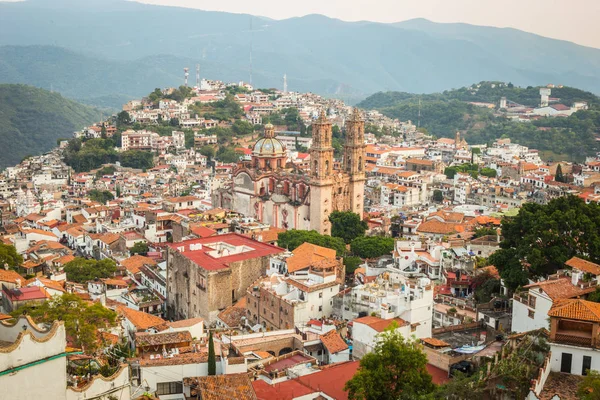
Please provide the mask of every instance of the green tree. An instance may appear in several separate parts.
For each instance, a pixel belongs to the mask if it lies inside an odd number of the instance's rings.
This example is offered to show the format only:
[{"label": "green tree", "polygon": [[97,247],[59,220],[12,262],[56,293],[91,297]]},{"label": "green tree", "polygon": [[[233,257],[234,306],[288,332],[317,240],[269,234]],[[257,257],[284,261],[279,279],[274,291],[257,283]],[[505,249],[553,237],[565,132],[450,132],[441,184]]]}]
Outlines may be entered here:
[{"label": "green tree", "polygon": [[[527,278],[534,279],[552,274],[564,267],[564,263],[573,256],[583,257],[593,262],[600,263],[600,205],[593,202],[587,205],[584,200],[575,196],[555,198],[545,205],[530,203],[524,204],[516,217],[503,219],[501,248],[489,257],[489,262],[497,267],[506,283],[509,276],[513,283],[512,288],[518,283],[525,283]],[[524,263],[528,264],[525,272],[522,267]]]},{"label": "green tree", "polygon": [[83,300],[78,295],[65,293],[61,296],[56,296],[41,304],[37,304],[35,306],[25,306],[18,309],[12,313],[13,318],[26,313],[31,316],[36,323],[45,324],[51,324],[55,321],[63,321],[65,328],[68,340],[73,342],[77,347],[81,347],[85,353],[90,354],[94,353],[98,348],[99,344],[98,335],[98,331],[110,328],[116,326],[116,313],[111,310],[104,307],[99,301],[91,304]]},{"label": "green tree", "polygon": [[209,145],[205,145],[200,149],[200,153],[208,158],[209,160],[215,157],[215,152],[214,147]]},{"label": "green tree", "polygon": [[142,241],[138,242],[137,242],[131,247],[130,252],[132,254],[137,254],[141,255],[146,256],[149,250],[149,248],[148,243]]},{"label": "green tree", "polygon": [[239,136],[243,136],[251,134],[254,132],[254,126],[248,122],[246,121],[240,120],[236,120],[232,126],[232,129],[235,134]]},{"label": "green tree", "polygon": [[441,190],[437,189],[433,191],[433,201],[438,202],[442,202],[444,198],[443,192]]},{"label": "green tree", "polygon": [[217,152],[215,159],[222,162],[227,163],[234,163],[240,160],[240,154],[239,154],[235,151],[235,147],[231,146],[221,146]]},{"label": "green tree", "polygon": [[212,331],[211,330],[209,334],[208,353],[208,375],[211,376],[216,375],[216,359],[214,346],[213,335]]},{"label": "green tree", "polygon": [[7,267],[13,269],[15,269],[23,263],[23,259],[21,255],[18,254],[15,247],[11,245],[3,244],[5,243],[0,243],[0,268]]},{"label": "green tree", "polygon": [[590,370],[589,372],[580,383],[578,387],[577,394],[578,398],[582,400],[600,400],[600,373],[594,370]]},{"label": "green tree", "polygon": [[480,227],[476,229],[474,233],[473,238],[477,238],[491,235],[496,236],[498,231],[494,228],[488,227]]},{"label": "green tree", "polygon": [[416,341],[407,341],[396,329],[397,325],[393,324],[391,328],[380,334],[372,352],[368,353],[361,359],[359,367],[352,379],[347,382],[344,389],[348,391],[348,399],[353,400],[391,400],[420,398],[432,395],[436,389],[431,376],[426,370],[427,358]]},{"label": "green tree", "polygon": [[368,227],[366,222],[362,221],[359,215],[350,211],[335,211],[330,214],[329,219],[331,223],[331,236],[342,238],[346,243],[350,243],[355,238],[363,236]]},{"label": "green tree", "polygon": [[115,261],[107,258],[102,260],[86,259],[78,257],[68,263],[64,267],[64,271],[66,272],[68,280],[79,283],[83,283],[101,278],[107,278],[113,276],[117,269],[116,266]]},{"label": "green tree", "polygon": [[286,248],[292,251],[302,244],[306,242],[336,250],[337,256],[342,257],[346,251],[346,247],[343,239],[326,235],[322,235],[315,231],[297,230],[289,230],[278,234],[278,240],[277,242],[280,247]]},{"label": "green tree", "polygon": [[558,164],[555,175],[555,181],[558,182],[565,182],[565,179],[562,170],[561,164]]},{"label": "green tree", "polygon": [[453,179],[457,172],[458,172],[456,167],[446,167],[444,171],[444,173],[448,179]]},{"label": "green tree", "polygon": [[344,258],[345,273],[348,275],[353,275],[356,270],[363,262],[363,261],[360,257],[354,256],[348,256]]},{"label": "green tree", "polygon": [[376,258],[385,255],[389,255],[394,249],[394,238],[374,236],[372,237],[358,237],[351,242],[350,247],[353,254],[362,258]]},{"label": "green tree", "polygon": [[114,198],[113,194],[109,191],[103,190],[105,191],[101,191],[96,189],[93,189],[88,192],[88,197],[92,200],[98,202],[102,204],[106,204],[109,201],[113,200]]},{"label": "green tree", "polygon": [[135,150],[129,150],[121,153],[120,156],[120,161],[122,166],[131,168],[142,169],[142,170],[152,168],[154,164],[154,157],[153,153],[145,151]]},{"label": "green tree", "polygon": [[489,168],[483,168],[478,172],[482,175],[488,177],[495,177],[497,176],[497,172],[495,169]]},{"label": "green tree", "polygon": [[122,111],[117,114],[116,122],[117,128],[121,128],[128,125],[131,125],[131,119],[130,114],[126,111]]}]

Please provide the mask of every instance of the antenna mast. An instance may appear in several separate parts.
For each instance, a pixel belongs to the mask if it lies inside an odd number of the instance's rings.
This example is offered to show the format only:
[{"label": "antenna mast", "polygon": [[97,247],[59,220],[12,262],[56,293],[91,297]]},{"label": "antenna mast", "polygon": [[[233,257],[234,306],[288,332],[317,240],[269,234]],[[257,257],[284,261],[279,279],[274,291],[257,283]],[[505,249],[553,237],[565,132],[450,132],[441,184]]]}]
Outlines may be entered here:
[{"label": "antenna mast", "polygon": [[197,64],[196,67],[196,86],[199,90],[200,86],[200,64]]},{"label": "antenna mast", "polygon": [[187,88],[188,84],[189,68],[187,67],[185,67],[184,70],[184,84]]}]

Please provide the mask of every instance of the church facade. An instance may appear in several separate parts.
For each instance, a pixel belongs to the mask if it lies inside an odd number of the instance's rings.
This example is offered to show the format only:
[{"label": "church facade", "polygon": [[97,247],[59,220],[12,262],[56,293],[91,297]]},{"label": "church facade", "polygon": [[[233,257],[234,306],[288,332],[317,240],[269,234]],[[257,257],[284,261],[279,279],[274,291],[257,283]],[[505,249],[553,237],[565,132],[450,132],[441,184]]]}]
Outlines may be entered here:
[{"label": "church facade", "polygon": [[240,162],[234,172],[231,185],[216,192],[213,203],[217,207],[227,208],[276,227],[288,229],[315,230],[323,234],[330,234],[329,214],[334,211],[351,211],[363,216],[365,174],[364,167],[365,160],[364,121],[357,109],[346,123],[346,136],[342,162],[339,168],[334,168],[334,150],[332,146],[332,125],[323,111],[312,127],[312,145],[310,149],[310,170],[302,170],[287,161],[286,147],[276,138],[273,126],[267,123],[264,136],[255,143],[250,161]]}]

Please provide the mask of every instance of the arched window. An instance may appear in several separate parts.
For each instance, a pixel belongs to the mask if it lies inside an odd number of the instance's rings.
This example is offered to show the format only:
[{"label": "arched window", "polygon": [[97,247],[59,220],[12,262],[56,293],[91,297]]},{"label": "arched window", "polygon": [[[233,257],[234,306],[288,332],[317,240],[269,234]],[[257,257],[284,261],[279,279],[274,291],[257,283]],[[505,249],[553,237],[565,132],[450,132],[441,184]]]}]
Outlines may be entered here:
[{"label": "arched window", "polygon": [[318,175],[318,161],[316,160],[314,160],[313,167],[313,175],[316,176]]},{"label": "arched window", "polygon": [[358,170],[361,171],[363,170],[363,163],[362,156],[359,157]]},{"label": "arched window", "polygon": [[330,174],[329,164],[329,160],[326,160],[325,163],[325,174],[328,175]]},{"label": "arched window", "polygon": [[281,164],[282,160],[281,162],[281,159],[278,159],[277,162],[277,167],[280,168],[281,168],[282,165]]},{"label": "arched window", "polygon": [[346,167],[348,170],[351,168],[351,158],[349,155],[347,158],[347,162]]}]

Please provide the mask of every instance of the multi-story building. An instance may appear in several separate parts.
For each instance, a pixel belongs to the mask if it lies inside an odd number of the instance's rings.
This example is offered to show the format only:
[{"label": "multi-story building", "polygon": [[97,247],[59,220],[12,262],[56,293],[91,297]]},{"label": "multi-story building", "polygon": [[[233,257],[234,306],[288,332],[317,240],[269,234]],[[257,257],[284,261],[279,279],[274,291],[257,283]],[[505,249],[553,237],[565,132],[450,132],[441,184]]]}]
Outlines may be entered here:
[{"label": "multi-story building", "polygon": [[170,244],[167,249],[167,309],[169,318],[182,319],[201,317],[210,322],[215,321],[220,311],[230,306],[246,295],[246,290],[261,276],[265,275],[271,256],[285,250],[269,244],[259,242],[245,236],[234,234],[226,234]]},{"label": "multi-story building", "polygon": [[600,276],[600,265],[574,257],[564,264],[571,268],[570,277],[566,271],[559,271],[556,275],[549,276],[547,280],[534,283],[523,287],[523,291],[514,294],[513,299],[512,328],[513,332],[524,332],[542,328],[549,329],[548,318],[548,313],[554,304],[561,300],[575,298],[583,296],[596,290]]},{"label": "multi-story building", "polygon": [[306,324],[309,320],[331,316],[333,309],[333,299],[339,292],[340,286],[344,278],[344,270],[342,262],[335,258],[335,251],[332,258],[327,258],[306,263],[299,269],[288,267],[294,265],[295,261],[293,256],[287,259],[292,261],[287,263],[286,274],[272,273],[269,277],[260,279],[248,288],[246,305],[248,312],[248,321],[250,325],[260,324],[269,329],[289,329],[302,324]]},{"label": "multi-story building", "polygon": [[128,130],[122,133],[122,151],[133,150],[142,150],[151,151],[156,149],[157,145],[157,141],[159,137],[158,133],[143,130],[141,131]]},{"label": "multi-story building", "polygon": [[580,299],[558,300],[547,313],[550,318],[550,365],[552,371],[577,375],[587,375],[590,370],[600,371],[600,304]]}]

